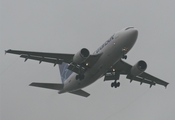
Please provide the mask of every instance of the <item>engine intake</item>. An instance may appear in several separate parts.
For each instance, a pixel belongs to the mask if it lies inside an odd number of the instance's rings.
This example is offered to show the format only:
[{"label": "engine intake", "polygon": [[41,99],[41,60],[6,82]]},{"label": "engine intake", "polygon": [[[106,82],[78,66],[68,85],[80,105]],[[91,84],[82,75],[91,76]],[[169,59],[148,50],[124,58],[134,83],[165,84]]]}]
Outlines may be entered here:
[{"label": "engine intake", "polygon": [[132,67],[130,72],[132,76],[137,76],[141,74],[146,70],[147,66],[146,62],[142,60],[139,61]]},{"label": "engine intake", "polygon": [[73,63],[80,64],[83,62],[89,57],[90,53],[88,49],[84,48],[81,49],[81,50],[74,55],[73,59]]}]

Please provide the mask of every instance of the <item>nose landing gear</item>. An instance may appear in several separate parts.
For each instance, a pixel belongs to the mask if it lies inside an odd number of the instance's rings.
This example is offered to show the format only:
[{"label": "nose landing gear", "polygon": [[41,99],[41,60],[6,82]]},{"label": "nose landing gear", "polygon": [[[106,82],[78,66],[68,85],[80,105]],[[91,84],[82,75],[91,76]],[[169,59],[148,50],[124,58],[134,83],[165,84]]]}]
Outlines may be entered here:
[{"label": "nose landing gear", "polygon": [[122,49],[123,55],[122,59],[127,59],[127,55],[125,54],[128,52],[128,48],[125,47]]}]

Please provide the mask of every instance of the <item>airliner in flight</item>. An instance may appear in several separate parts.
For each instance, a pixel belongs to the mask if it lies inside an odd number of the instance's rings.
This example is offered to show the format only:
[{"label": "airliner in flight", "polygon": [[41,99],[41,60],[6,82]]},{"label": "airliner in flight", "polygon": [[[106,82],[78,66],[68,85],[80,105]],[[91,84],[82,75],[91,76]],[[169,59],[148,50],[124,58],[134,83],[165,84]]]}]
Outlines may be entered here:
[{"label": "airliner in flight", "polygon": [[65,93],[67,92],[72,94],[79,95],[87,98],[90,94],[81,89],[85,88],[84,87],[88,86],[93,83],[100,78],[104,76],[104,81],[113,81],[110,86],[116,88],[120,86],[120,82],[118,82],[120,75],[126,75],[126,78],[130,80],[130,82],[135,81],[140,82],[140,84],[145,83],[150,85],[150,87],[157,84],[167,87],[168,83],[145,72],[147,66],[146,62],[142,60],[138,61],[134,66],[130,65],[121,59],[127,59],[127,54],[131,49],[135,43],[137,39],[138,33],[137,29],[133,27],[128,27],[115,33],[103,44],[92,54],[90,54],[89,49],[83,48],[75,54],[52,53],[38,52],[28,51],[12,50],[10,49],[4,52],[8,53],[17,54],[22,58],[25,58],[25,61],[29,59],[36,60],[40,62],[38,63],[45,62],[51,63],[55,66],[58,64],[60,70],[60,74],[62,83],[42,83],[34,82],[29,85],[32,86],[50,89],[57,90],[59,94]]}]

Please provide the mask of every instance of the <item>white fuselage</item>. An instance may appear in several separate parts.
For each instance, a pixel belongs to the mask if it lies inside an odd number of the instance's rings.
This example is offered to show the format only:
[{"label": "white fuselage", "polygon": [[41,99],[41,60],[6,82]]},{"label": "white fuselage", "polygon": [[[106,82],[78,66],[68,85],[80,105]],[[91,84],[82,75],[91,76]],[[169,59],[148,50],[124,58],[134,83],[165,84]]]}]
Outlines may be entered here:
[{"label": "white fuselage", "polygon": [[[76,73],[71,74],[68,78],[64,83],[64,87],[63,90],[59,91],[62,93],[65,92],[69,92],[77,90],[87,86],[91,84],[101,77],[117,62],[122,58],[124,54],[125,54],[132,48],[135,43],[137,38],[138,32],[135,28],[131,27],[129,28],[127,28],[116,33],[108,40],[98,49],[93,53],[96,54],[102,54],[98,60],[91,68],[87,69],[87,70],[84,75],[85,75],[85,78],[82,80],[76,80]],[[123,51],[125,48],[125,52]]]}]

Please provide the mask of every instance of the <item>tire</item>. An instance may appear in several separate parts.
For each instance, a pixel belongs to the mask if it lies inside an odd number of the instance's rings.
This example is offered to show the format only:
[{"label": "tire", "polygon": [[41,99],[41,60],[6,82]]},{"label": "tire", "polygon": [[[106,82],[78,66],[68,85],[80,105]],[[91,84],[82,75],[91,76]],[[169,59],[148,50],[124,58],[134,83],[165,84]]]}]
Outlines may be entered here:
[{"label": "tire", "polygon": [[120,86],[120,82],[118,82],[117,85],[118,88]]},{"label": "tire", "polygon": [[114,85],[113,81],[111,84],[111,87],[115,86]]}]

